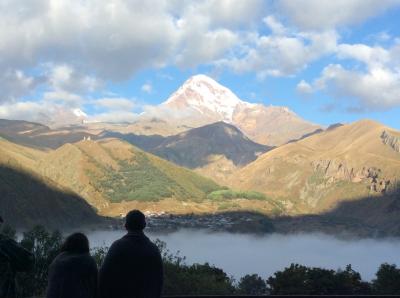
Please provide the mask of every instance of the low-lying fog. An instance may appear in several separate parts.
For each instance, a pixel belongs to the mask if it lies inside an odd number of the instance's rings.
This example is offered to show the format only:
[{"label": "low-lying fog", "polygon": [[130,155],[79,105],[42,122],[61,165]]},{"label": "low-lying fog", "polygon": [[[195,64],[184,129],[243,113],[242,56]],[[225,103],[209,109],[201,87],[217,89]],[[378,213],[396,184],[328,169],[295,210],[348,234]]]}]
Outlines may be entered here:
[{"label": "low-lying fog", "polygon": [[[244,234],[218,233],[213,233],[203,230],[179,230],[179,231],[167,234],[151,233],[147,235],[152,239],[158,238],[167,243],[168,249],[172,252],[180,251],[180,256],[186,256],[187,263],[202,263],[207,262],[216,266],[238,279],[246,274],[256,273],[265,278],[293,263],[297,263],[309,266],[315,266],[334,269],[343,268],[348,264],[352,264],[354,270],[359,271],[365,281],[373,279],[380,264],[386,262],[400,265],[400,239],[383,239],[343,240],[330,236],[318,234],[284,235],[277,234],[258,236]],[[99,246],[108,246],[115,240],[123,235],[125,231],[96,231],[88,234],[92,247]]]}]

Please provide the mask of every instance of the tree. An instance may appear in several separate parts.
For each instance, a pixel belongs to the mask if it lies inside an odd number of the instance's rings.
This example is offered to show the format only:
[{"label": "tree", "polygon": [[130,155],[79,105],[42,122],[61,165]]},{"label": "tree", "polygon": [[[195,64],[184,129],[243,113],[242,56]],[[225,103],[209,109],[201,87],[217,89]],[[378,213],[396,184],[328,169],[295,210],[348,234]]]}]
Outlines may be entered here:
[{"label": "tree", "polygon": [[207,263],[203,264],[186,265],[185,258],[180,256],[179,252],[172,254],[167,248],[164,242],[157,240],[156,243],[160,250],[163,258],[164,268],[164,284],[163,295],[225,295],[232,294],[235,290],[233,283],[233,279],[228,276],[223,270],[211,265]]},{"label": "tree", "polygon": [[35,262],[33,269],[28,272],[18,274],[17,279],[21,291],[20,295],[23,297],[40,296],[45,292],[47,285],[47,278],[49,266],[58,253],[59,253],[62,242],[62,237],[61,233],[57,231],[50,233],[42,226],[36,226],[31,230],[23,234],[23,238],[21,242],[21,245],[34,254]]},{"label": "tree", "polygon": [[291,266],[275,273],[274,276],[270,277],[267,282],[270,288],[271,294],[290,295],[345,295],[370,294],[371,290],[369,284],[361,280],[360,274],[352,269],[351,265],[346,266],[346,269],[337,271],[320,268],[311,268],[296,264],[291,264]]},{"label": "tree", "polygon": [[349,263],[344,271],[340,270],[337,271],[335,276],[336,284],[336,291],[335,291],[337,295],[363,295],[372,294],[371,285],[367,282],[362,281],[360,274],[352,269],[351,265]]},{"label": "tree", "polygon": [[246,275],[240,279],[240,280],[237,287],[238,291],[238,293],[248,295],[265,295],[267,292],[267,287],[266,283],[260,276],[256,274],[251,274],[253,275]]},{"label": "tree", "polygon": [[285,295],[298,294],[308,294],[306,287],[306,281],[307,267],[297,264],[291,264],[290,267],[286,268],[282,271],[278,271],[274,273],[274,275],[268,278],[267,282],[271,294]]},{"label": "tree", "polygon": [[400,270],[394,264],[390,265],[390,264],[385,263],[381,265],[376,274],[376,278],[373,282],[373,288],[375,293],[378,294],[396,295],[400,294]]}]

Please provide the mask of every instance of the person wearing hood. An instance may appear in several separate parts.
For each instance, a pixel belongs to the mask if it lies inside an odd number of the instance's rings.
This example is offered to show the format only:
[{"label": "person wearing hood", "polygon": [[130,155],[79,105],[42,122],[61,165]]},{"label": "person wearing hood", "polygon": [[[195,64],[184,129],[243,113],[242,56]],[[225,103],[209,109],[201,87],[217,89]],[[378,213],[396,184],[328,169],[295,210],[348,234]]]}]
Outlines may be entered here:
[{"label": "person wearing hood", "polygon": [[46,298],[97,298],[97,281],[98,271],[96,262],[90,255],[89,242],[87,237],[81,233],[75,233],[67,237],[61,249],[61,253],[54,259],[49,268],[47,294]]}]

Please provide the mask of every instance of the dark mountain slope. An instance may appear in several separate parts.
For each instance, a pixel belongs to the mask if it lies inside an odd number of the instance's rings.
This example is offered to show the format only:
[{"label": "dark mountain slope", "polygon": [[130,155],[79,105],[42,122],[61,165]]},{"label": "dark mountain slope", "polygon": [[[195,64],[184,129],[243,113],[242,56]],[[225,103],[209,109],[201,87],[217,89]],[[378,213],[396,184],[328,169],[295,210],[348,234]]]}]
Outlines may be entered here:
[{"label": "dark mountain slope", "polygon": [[163,137],[158,135],[150,136],[109,132],[102,135],[105,137],[113,137],[123,139],[135,145],[144,150],[175,163],[192,169],[202,167],[213,161],[209,160],[211,156],[222,156],[229,160],[236,166],[243,166],[255,160],[257,156],[273,148],[271,147],[259,144],[252,141],[243,134],[239,129],[232,125],[222,121],[189,130],[173,136]]},{"label": "dark mountain slope", "polygon": [[40,224],[50,228],[62,228],[66,229],[80,227],[101,222],[101,217],[97,216],[94,209],[80,197],[72,193],[65,191],[52,182],[41,177],[36,177],[31,174],[20,169],[10,167],[4,165],[0,165],[0,212],[7,223],[17,228],[28,228],[34,225]]},{"label": "dark mountain slope", "polygon": [[174,162],[177,164],[191,168],[196,168],[201,167],[209,163],[209,157],[213,155],[222,155],[233,162],[236,166],[243,166],[255,160],[257,156],[271,149],[272,147],[259,144],[252,141],[243,134],[239,129],[232,125],[222,122],[215,123],[192,129],[174,136],[167,137],[162,143],[150,151],[161,157]]}]

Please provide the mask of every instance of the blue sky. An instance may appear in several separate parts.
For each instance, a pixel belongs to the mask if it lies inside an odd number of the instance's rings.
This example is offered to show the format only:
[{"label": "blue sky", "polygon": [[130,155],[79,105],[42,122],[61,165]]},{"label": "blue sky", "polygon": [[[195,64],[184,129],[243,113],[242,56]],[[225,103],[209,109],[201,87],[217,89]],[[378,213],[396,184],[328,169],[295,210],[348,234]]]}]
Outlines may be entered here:
[{"label": "blue sky", "polygon": [[339,122],[349,122],[369,117],[400,130],[400,0],[328,0],[268,1],[248,0],[239,2],[226,0],[180,1],[87,1],[45,0],[21,1],[0,1],[0,87],[3,92],[0,98],[0,118],[21,119],[45,122],[54,117],[70,117],[73,110],[82,109],[90,119],[108,121],[133,121],[146,106],[160,104],[189,77],[199,73],[207,74],[229,88],[242,99],[247,101],[288,107],[307,120],[324,125]]}]

